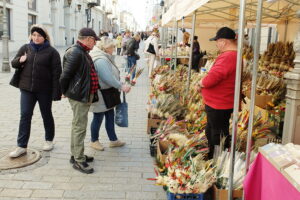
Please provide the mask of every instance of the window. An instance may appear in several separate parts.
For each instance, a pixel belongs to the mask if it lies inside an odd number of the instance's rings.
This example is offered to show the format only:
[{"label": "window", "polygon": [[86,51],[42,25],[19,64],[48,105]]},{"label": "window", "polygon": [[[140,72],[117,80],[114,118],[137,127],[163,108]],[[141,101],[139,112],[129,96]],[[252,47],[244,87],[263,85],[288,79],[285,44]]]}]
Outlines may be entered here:
[{"label": "window", "polygon": [[[6,11],[6,19],[8,27],[8,35],[10,39],[11,37],[11,27],[10,29],[11,25],[10,13],[10,9],[7,8]],[[0,40],[3,34],[3,25],[2,21],[3,11],[3,7],[0,7],[0,22],[1,20],[0,27]]]},{"label": "window", "polygon": [[28,17],[28,36],[30,33],[30,29],[33,24],[36,24],[36,16],[34,15],[29,14]]},{"label": "window", "polygon": [[28,0],[28,9],[36,11],[36,0]]}]

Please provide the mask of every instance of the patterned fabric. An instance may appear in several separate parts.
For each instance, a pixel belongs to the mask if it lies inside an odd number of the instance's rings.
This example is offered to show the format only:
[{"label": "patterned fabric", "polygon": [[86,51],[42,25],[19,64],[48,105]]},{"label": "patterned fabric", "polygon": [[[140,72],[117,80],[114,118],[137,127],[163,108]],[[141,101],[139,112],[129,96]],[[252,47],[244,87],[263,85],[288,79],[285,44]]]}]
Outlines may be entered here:
[{"label": "patterned fabric", "polygon": [[[91,94],[95,94],[99,88],[99,82],[97,74],[95,70],[94,64],[92,60],[92,59],[88,53],[87,56],[91,65],[90,75],[91,79],[91,88],[90,90]],[[87,52],[91,50],[91,49],[82,43],[78,41],[77,42],[78,44],[83,47],[86,52],[87,50]]]}]

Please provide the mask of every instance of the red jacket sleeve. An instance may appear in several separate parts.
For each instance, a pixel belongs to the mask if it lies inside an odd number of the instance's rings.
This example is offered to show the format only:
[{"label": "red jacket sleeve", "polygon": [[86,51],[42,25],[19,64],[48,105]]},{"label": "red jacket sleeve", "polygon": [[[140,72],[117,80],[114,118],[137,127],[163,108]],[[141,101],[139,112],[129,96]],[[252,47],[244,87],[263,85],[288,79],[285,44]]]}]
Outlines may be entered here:
[{"label": "red jacket sleeve", "polygon": [[219,84],[222,80],[227,78],[229,73],[230,73],[231,69],[228,65],[225,64],[230,63],[233,61],[231,57],[229,56],[224,55],[220,55],[216,60],[214,64],[208,74],[204,77],[202,81],[202,85],[206,88],[214,87],[215,85]]}]

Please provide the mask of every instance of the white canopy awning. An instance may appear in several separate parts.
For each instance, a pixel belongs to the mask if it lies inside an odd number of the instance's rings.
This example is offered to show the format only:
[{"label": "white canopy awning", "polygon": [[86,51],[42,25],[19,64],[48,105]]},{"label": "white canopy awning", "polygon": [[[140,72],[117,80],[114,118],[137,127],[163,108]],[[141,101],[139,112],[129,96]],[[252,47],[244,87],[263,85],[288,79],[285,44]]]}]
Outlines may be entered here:
[{"label": "white canopy awning", "polygon": [[[186,24],[191,24],[191,17],[194,11],[197,15],[197,20],[201,23],[226,22],[237,22],[239,17],[239,13],[240,1],[238,0],[177,0],[166,13],[162,16],[162,26],[172,26],[176,18],[177,21],[185,17]],[[262,23],[268,23],[275,24],[284,20],[294,21],[299,20],[296,16],[296,12],[300,9],[300,4],[299,0],[279,0],[274,2],[270,2],[264,1],[263,6]],[[257,0],[247,0],[246,9],[246,22],[252,23],[255,22],[256,16],[257,4]]]}]

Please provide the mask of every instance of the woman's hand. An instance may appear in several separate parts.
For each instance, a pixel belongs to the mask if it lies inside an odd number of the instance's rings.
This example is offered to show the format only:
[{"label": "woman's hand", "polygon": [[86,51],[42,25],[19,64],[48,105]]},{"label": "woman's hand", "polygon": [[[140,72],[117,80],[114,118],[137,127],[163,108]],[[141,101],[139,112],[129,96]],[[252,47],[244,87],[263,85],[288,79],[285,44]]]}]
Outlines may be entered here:
[{"label": "woman's hand", "polygon": [[20,57],[19,61],[20,63],[24,63],[26,61],[27,57],[26,51],[24,55]]},{"label": "woman's hand", "polygon": [[128,93],[131,89],[131,87],[129,85],[125,84],[123,84],[121,90],[126,93]]}]

